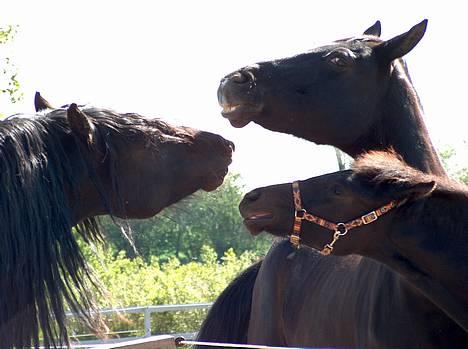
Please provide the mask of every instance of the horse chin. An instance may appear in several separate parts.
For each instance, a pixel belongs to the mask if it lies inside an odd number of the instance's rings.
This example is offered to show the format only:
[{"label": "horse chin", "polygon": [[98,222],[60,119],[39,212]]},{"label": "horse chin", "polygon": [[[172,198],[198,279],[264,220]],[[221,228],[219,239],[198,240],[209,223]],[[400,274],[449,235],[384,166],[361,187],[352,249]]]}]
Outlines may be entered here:
[{"label": "horse chin", "polygon": [[247,117],[243,114],[239,114],[238,112],[224,112],[224,111],[221,113],[223,117],[228,119],[232,126],[236,128],[241,128],[245,126],[251,122],[251,119]]},{"label": "horse chin", "polygon": [[247,104],[244,105],[240,104],[231,106],[233,105],[224,105],[221,113],[223,117],[228,119],[232,126],[236,128],[241,128],[245,126],[255,119],[257,115],[262,111],[262,105],[255,106]]},{"label": "horse chin", "polygon": [[230,124],[234,127],[237,128],[242,128],[251,122],[249,121],[251,120],[237,120],[229,119]]},{"label": "horse chin", "polygon": [[254,225],[249,224],[248,222],[244,221],[244,224],[251,235],[256,236],[260,234],[265,230],[263,229],[265,228]]},{"label": "horse chin", "polygon": [[221,176],[217,176],[203,186],[202,187],[201,189],[206,192],[210,192],[215,190],[221,186],[223,184],[225,175]]}]

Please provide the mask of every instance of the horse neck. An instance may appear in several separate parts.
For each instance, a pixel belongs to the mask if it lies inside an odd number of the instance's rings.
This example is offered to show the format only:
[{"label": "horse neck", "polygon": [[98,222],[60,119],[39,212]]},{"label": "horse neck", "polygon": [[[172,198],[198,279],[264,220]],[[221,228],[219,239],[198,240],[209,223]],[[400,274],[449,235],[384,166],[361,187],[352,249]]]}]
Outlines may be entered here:
[{"label": "horse neck", "polygon": [[[383,150],[392,148],[403,157],[406,163],[424,172],[442,176],[446,176],[445,172],[429,136],[428,132],[423,120],[423,110],[416,92],[402,63],[403,62],[395,62],[387,91],[380,105],[376,107],[377,112],[374,116],[375,123],[371,132],[356,143],[360,146],[345,152],[354,157],[371,150]],[[420,291],[406,281],[402,274],[385,268],[382,264],[369,258],[362,258],[361,263],[361,268],[368,268],[379,272],[379,282],[386,287],[393,286],[400,291],[394,294],[400,303],[402,296],[407,304],[412,304],[415,314],[423,314],[429,311],[439,313],[442,322],[453,322],[449,318],[442,314],[441,310],[437,309],[429,298],[421,297]],[[380,306],[376,306],[377,312]]]},{"label": "horse neck", "polygon": [[[416,205],[415,209],[409,208],[405,215],[408,221],[402,223],[412,229],[420,230],[420,234],[426,238],[424,246],[418,248],[423,252],[420,258],[416,253],[411,256],[421,266],[421,270],[424,270],[436,280],[446,284],[459,285],[461,281],[464,285],[458,296],[464,297],[468,305],[468,296],[466,292],[466,285],[468,281],[468,269],[463,266],[466,259],[466,248],[468,244],[468,236],[466,232],[468,228],[468,221],[465,216],[468,211],[468,190],[461,187],[454,189],[439,183],[439,187],[427,198],[419,199],[424,201]],[[429,263],[439,265],[438,269],[423,265]],[[426,251],[427,246],[437,247],[435,251],[430,249]],[[413,228],[414,221],[418,225]],[[447,270],[452,270],[448,274]]]},{"label": "horse neck", "polygon": [[365,151],[374,150],[382,150],[393,148],[409,165],[427,173],[432,173],[437,175],[446,176],[445,172],[433,145],[423,119],[423,111],[420,101],[408,75],[402,61],[394,61],[389,85],[381,104],[377,106],[374,120],[377,120],[371,132],[357,143],[361,147],[351,150],[350,155],[354,157]]},{"label": "horse neck", "polygon": [[414,209],[410,206],[407,212],[403,213],[394,229],[401,231],[411,230],[425,237],[424,244],[414,248],[398,247],[392,243],[389,250],[376,252],[372,257],[390,267],[405,278],[409,283],[435,304],[467,332],[468,330],[468,298],[466,291],[468,272],[463,264],[466,259],[466,248],[468,239],[465,233],[467,229],[467,222],[463,215],[468,211],[468,191],[451,194],[444,193],[440,195],[435,193],[421,203],[415,203]]}]

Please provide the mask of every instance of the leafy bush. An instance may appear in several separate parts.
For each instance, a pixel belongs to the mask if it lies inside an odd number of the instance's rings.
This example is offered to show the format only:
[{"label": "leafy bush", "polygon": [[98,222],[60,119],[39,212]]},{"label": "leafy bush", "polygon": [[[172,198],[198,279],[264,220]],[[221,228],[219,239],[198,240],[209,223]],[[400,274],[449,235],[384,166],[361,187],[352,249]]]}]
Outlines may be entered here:
[{"label": "leafy bush", "polygon": [[441,157],[442,162],[450,177],[451,177],[468,186],[468,168],[466,160],[466,154],[468,154],[468,140],[465,140],[462,146],[456,149],[451,146],[445,146],[439,153]]},{"label": "leafy bush", "polygon": [[[100,308],[171,304],[197,303],[214,301],[231,280],[240,272],[253,263],[257,256],[251,252],[246,252],[238,257],[231,248],[219,259],[213,248],[206,246],[202,247],[200,254],[200,261],[195,261],[184,264],[174,257],[163,263],[156,257],[151,257],[149,263],[140,257],[132,258],[127,258],[124,252],[115,253],[112,249],[104,250],[99,248],[83,245],[84,251],[90,264],[109,293],[105,296],[100,296],[98,300]],[[152,333],[180,333],[197,331],[206,313],[206,310],[157,313],[152,313]],[[105,317],[111,332],[132,330],[137,331],[130,335],[143,335],[143,314],[122,314],[118,316]],[[71,326],[76,333],[90,332],[82,327],[76,321],[72,321]]]},{"label": "leafy bush", "polygon": [[9,25],[5,27],[0,27],[0,67],[1,65],[0,74],[0,101],[5,102],[15,103],[22,99],[22,94],[20,91],[20,85],[17,76],[17,70],[10,57],[11,53],[6,46],[12,41],[17,30],[17,26]]}]

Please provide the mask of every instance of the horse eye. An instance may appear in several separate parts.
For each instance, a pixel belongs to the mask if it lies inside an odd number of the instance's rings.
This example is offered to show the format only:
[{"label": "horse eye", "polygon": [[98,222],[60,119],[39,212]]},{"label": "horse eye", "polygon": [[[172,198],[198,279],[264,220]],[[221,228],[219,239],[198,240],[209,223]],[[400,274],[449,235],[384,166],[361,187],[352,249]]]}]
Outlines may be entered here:
[{"label": "horse eye", "polygon": [[331,57],[330,62],[339,67],[345,67],[347,64],[347,60],[343,57],[336,56],[332,58]]},{"label": "horse eye", "polygon": [[352,64],[355,57],[354,53],[352,51],[345,49],[339,49],[334,51],[333,51],[326,55],[328,63],[334,68],[340,70],[341,70],[348,67]]}]

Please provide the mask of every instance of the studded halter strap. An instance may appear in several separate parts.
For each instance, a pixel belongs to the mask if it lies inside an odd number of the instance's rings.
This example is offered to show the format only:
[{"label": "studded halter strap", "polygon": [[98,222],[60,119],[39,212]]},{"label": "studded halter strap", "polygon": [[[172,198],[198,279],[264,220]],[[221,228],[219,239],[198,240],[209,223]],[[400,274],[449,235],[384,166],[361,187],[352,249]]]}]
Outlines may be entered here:
[{"label": "studded halter strap", "polygon": [[347,234],[349,230],[360,226],[369,224],[377,220],[378,218],[399,205],[403,204],[403,201],[392,201],[387,204],[376,209],[360,217],[344,223],[333,223],[322,218],[309,213],[302,207],[301,194],[300,196],[299,181],[292,182],[293,197],[295,209],[295,215],[293,228],[293,232],[290,236],[290,241],[296,248],[300,248],[300,237],[302,222],[304,220],[314,223],[334,232],[332,241],[324,246],[320,253],[323,255],[328,255],[332,253],[335,244],[341,236],[343,236]]}]

